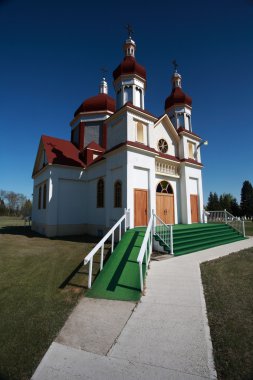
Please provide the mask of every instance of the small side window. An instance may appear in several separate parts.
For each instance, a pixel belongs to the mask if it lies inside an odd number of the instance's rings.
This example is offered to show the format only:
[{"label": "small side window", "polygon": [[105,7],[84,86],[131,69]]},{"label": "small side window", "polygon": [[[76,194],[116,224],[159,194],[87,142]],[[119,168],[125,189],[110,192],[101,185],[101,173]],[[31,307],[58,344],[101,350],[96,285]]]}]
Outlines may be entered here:
[{"label": "small side window", "polygon": [[195,150],[195,144],[191,142],[188,142],[188,156],[190,159],[194,159],[195,157],[194,158]]},{"label": "small side window", "polygon": [[44,184],[43,189],[43,209],[46,209],[47,203],[47,186],[48,185]]},{"label": "small side window", "polygon": [[99,179],[97,185],[97,208],[103,208],[104,206],[104,181],[103,179]]},{"label": "small side window", "polygon": [[41,186],[39,187],[38,198],[38,209],[41,209]]},{"label": "small side window", "polygon": [[122,185],[120,181],[116,181],[114,185],[114,207],[117,208],[121,208],[122,206]]},{"label": "small side window", "polygon": [[141,143],[145,142],[144,141],[143,125],[141,122],[137,122],[136,129],[137,129],[136,132],[137,141]]}]

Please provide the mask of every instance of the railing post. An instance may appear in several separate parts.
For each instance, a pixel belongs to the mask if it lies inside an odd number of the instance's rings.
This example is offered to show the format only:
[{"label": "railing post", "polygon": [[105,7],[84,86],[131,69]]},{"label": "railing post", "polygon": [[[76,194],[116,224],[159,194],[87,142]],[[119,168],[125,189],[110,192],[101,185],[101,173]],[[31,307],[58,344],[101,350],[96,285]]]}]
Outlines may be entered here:
[{"label": "railing post", "polygon": [[149,259],[152,253],[152,230],[150,231],[149,242]]},{"label": "railing post", "polygon": [[119,226],[119,242],[121,239],[121,223]]},{"label": "railing post", "polygon": [[100,262],[100,271],[102,271],[103,267],[104,252],[104,243],[101,247],[101,251]]},{"label": "railing post", "polygon": [[141,291],[143,291],[143,279],[142,268],[142,264],[143,263],[139,262],[140,276],[140,283]]},{"label": "railing post", "polygon": [[112,243],[111,250],[111,254],[113,252],[114,248],[114,230],[112,233],[112,241],[111,245]]},{"label": "railing post", "polygon": [[124,230],[126,233],[127,225],[127,210],[125,207],[124,212],[125,216],[124,223]]},{"label": "railing post", "polygon": [[225,224],[227,224],[227,213],[226,209],[224,210],[225,216]]},{"label": "railing post", "polygon": [[173,255],[174,254],[173,247],[173,227],[174,226],[170,225],[170,240],[171,254]]},{"label": "railing post", "polygon": [[90,260],[89,264],[89,268],[88,283],[88,288],[91,288],[92,274],[93,258],[93,256]]},{"label": "railing post", "polygon": [[155,229],[155,216],[153,208],[152,211],[152,219],[153,217],[152,224],[152,230],[154,236],[156,232]]}]

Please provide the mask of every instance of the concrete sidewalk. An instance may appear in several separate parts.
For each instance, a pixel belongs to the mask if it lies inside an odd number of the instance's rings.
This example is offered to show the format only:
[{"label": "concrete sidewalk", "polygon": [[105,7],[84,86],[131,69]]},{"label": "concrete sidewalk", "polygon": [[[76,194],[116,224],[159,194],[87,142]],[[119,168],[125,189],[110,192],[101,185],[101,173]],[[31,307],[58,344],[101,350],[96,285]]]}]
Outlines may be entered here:
[{"label": "concrete sidewalk", "polygon": [[216,374],[213,363],[212,348],[201,281],[199,263],[214,259],[253,246],[253,238],[246,240],[213,248],[198,252],[161,261],[153,261],[147,277],[145,294],[136,307],[134,303],[83,298],[67,321],[55,342],[51,345],[34,374],[31,380],[70,380],[74,379],[91,380],[109,379],[138,380],[149,380],[170,379],[174,380],[207,379],[216,379]]}]

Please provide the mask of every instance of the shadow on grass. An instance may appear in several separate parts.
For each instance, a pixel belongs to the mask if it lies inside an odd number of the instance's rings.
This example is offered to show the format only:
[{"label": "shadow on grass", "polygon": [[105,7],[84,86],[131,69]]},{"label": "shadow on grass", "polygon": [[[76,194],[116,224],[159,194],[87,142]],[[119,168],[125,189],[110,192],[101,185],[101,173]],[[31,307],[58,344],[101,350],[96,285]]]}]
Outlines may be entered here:
[{"label": "shadow on grass", "polygon": [[[137,238],[138,238],[139,234],[138,232],[135,232],[120,262],[111,279],[108,285],[107,290],[114,292],[116,287],[119,285],[119,280],[125,267],[134,246],[135,246]],[[124,286],[126,288],[137,290],[139,291],[140,289]],[[137,264],[139,263],[135,262],[133,263]]]},{"label": "shadow on grass", "polygon": [[[72,281],[76,275],[80,275],[87,276],[88,279],[89,269],[89,265],[84,266],[84,261],[82,260],[77,266],[61,284],[58,289],[63,289],[67,286],[72,286],[74,287],[88,289],[88,286],[79,285],[79,284],[72,282]],[[104,260],[103,265],[105,265],[108,260],[109,257],[111,252],[111,248],[109,248],[104,250]],[[94,256],[93,263],[94,267],[98,267],[98,269],[100,265],[100,261],[99,257]],[[94,273],[94,269],[93,272],[92,276],[93,278],[93,282],[94,282],[100,272],[99,269]]]},{"label": "shadow on grass", "polygon": [[39,237],[44,238],[44,236],[40,235],[40,234],[33,231],[32,231],[30,226],[5,226],[0,228],[0,234],[5,234],[18,235],[22,235],[30,238],[35,237]]},{"label": "shadow on grass", "polygon": [[5,375],[0,372],[0,380],[11,380],[11,378],[9,376]]},{"label": "shadow on grass", "polygon": [[41,238],[50,240],[54,240],[67,241],[73,242],[96,243],[100,240],[100,238],[86,234],[80,235],[71,235],[61,236],[51,237],[47,237],[36,232],[32,230],[30,226],[3,226],[5,227],[0,227],[0,235],[3,234],[9,234],[14,235],[25,236],[29,238]]}]

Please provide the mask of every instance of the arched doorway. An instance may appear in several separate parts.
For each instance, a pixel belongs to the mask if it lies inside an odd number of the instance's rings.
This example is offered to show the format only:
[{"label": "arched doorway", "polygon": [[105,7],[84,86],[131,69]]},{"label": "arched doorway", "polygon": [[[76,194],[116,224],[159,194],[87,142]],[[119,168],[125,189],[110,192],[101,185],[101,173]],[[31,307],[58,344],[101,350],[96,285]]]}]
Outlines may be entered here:
[{"label": "arched doorway", "polygon": [[166,224],[173,224],[175,223],[174,212],[174,196],[172,186],[166,181],[162,181],[157,185],[156,192],[156,213],[159,218]]}]

